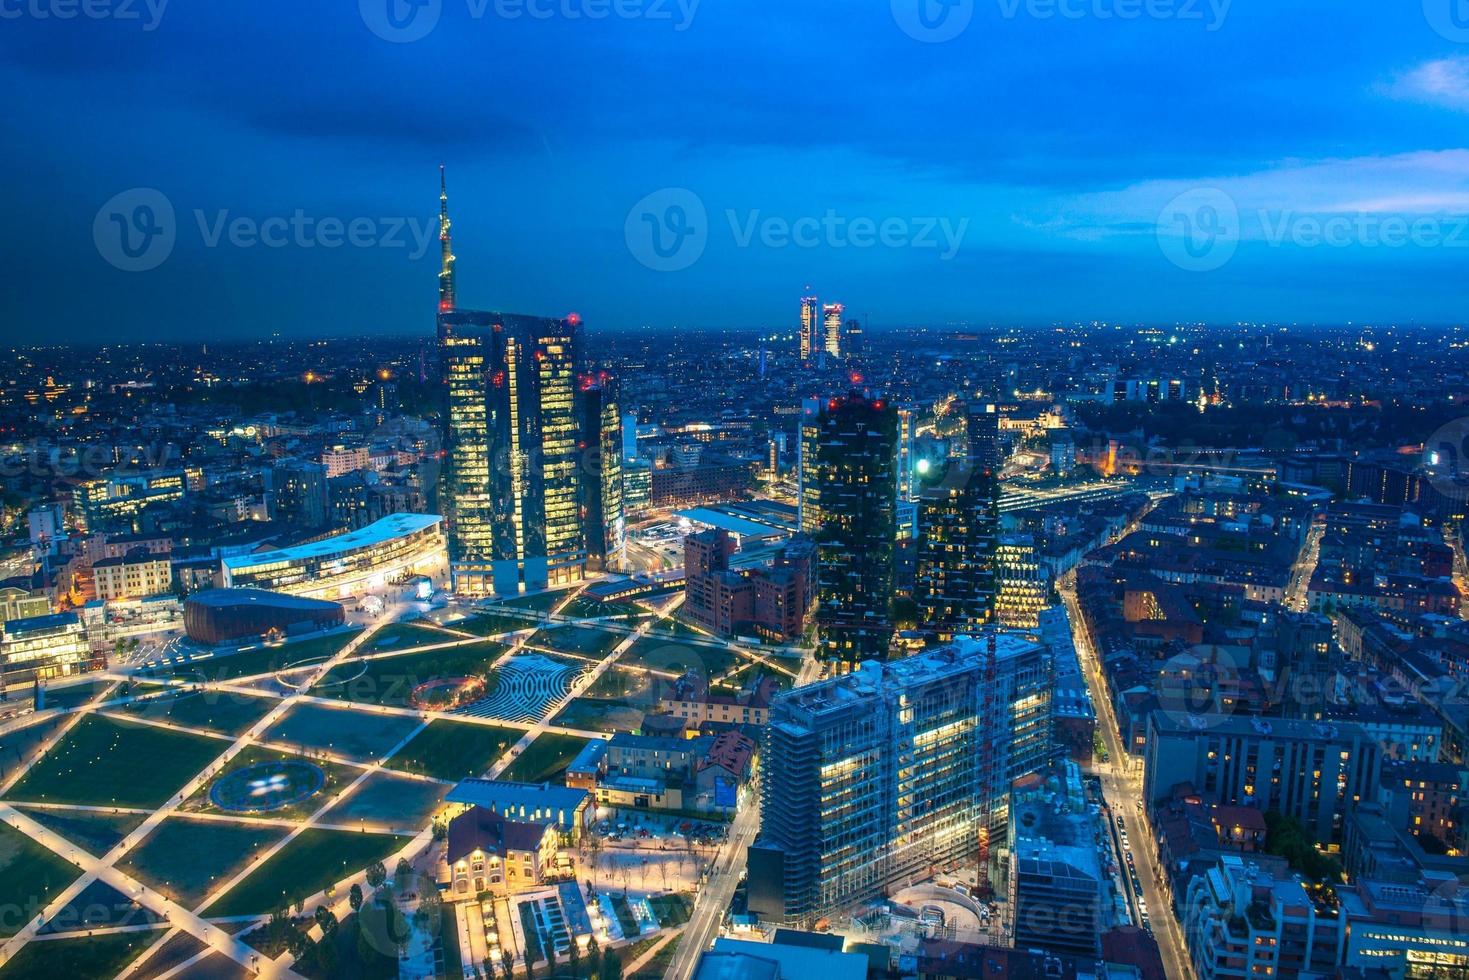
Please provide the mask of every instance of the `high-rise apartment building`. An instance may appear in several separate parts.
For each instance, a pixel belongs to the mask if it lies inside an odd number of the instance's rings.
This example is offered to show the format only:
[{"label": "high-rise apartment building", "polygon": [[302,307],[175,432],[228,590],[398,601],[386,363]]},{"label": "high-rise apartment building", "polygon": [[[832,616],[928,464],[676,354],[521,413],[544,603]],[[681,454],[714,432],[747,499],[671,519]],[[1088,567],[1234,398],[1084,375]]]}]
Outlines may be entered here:
[{"label": "high-rise apartment building", "polygon": [[919,462],[918,490],[919,502],[917,560],[914,598],[919,610],[920,627],[943,641],[962,633],[973,633],[994,619],[996,583],[995,565],[998,524],[998,480],[989,462],[993,457],[984,424],[988,416],[971,412],[968,417],[970,431],[966,453]]},{"label": "high-rise apartment building", "polygon": [[1041,562],[1034,536],[1027,534],[1000,535],[996,553],[995,565],[996,579],[996,616],[1000,625],[1020,629],[1033,629],[1038,626],[1040,613],[1050,605],[1050,579],[1048,569]]},{"label": "high-rise apartment building", "polygon": [[[934,865],[972,859],[979,849],[979,825],[985,813],[996,828],[1007,825],[1010,782],[1045,765],[1051,746],[1049,655],[1045,646],[1022,636],[1003,634],[995,638],[995,676],[987,680],[987,640],[963,639],[954,644],[888,663],[866,662],[853,672],[781,694],[773,702],[765,730],[762,757],[762,834],[750,851],[749,908],[764,921],[808,923],[822,915],[874,899],[895,882],[926,874]],[[988,693],[1000,709],[987,713],[983,704]],[[981,746],[988,744],[991,769],[987,775]]]},{"label": "high-rise apartment building", "polygon": [[845,308],[843,304],[826,304],[823,308],[823,343],[827,355],[835,359],[843,357],[843,329]]},{"label": "high-rise apartment building", "polygon": [[843,332],[842,349],[846,357],[850,359],[860,358],[865,351],[865,337],[861,322],[856,319],[849,319],[844,323]]},{"label": "high-rise apartment building", "polygon": [[809,295],[801,299],[800,328],[800,355],[803,362],[811,361],[816,357],[817,353],[823,346],[823,341],[819,334],[821,327],[819,298],[813,295]]},{"label": "high-rise apartment building", "polygon": [[623,420],[619,413],[617,381],[604,373],[581,380],[580,393],[582,405],[582,516],[586,527],[588,566],[593,571],[617,570],[623,567],[625,556],[625,521],[623,497]]},{"label": "high-rise apartment building", "polygon": [[799,528],[801,533],[815,536],[820,527],[820,507],[819,503],[820,485],[818,476],[817,451],[819,442],[822,402],[818,399],[803,399],[799,436],[798,475],[799,487],[798,508]]},{"label": "high-rise apartment building", "polygon": [[894,593],[894,550],[897,532],[895,454],[898,414],[888,402],[855,393],[829,401],[818,414],[815,455],[820,522],[818,532],[820,657],[852,665],[864,660],[885,658],[893,632],[891,610]]}]

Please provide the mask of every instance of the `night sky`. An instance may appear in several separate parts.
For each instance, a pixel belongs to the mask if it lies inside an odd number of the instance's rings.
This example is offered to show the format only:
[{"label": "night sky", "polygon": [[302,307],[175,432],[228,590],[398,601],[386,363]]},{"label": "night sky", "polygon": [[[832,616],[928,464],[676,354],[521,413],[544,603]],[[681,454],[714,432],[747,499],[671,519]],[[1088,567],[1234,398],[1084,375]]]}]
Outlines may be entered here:
[{"label": "night sky", "polygon": [[1108,322],[1463,323],[1469,305],[1469,18],[1453,20],[1454,0],[927,0],[172,0],[47,0],[0,0],[0,80],[5,92],[0,323],[10,343],[430,332],[436,302],[438,165],[447,164],[462,306],[547,314],[579,311],[594,328],[672,325],[791,328],[805,286],[881,326]]}]

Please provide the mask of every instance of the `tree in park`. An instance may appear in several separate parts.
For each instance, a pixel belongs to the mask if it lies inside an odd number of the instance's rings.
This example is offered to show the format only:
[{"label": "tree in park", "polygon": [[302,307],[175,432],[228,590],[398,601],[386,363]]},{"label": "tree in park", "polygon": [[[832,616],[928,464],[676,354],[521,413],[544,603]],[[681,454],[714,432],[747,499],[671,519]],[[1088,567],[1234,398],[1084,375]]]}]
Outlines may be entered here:
[{"label": "tree in park", "polygon": [[547,963],[547,980],[555,980],[556,974],[556,953],[554,941],[545,944],[544,952]]},{"label": "tree in park", "polygon": [[501,952],[501,962],[505,978],[505,980],[512,980],[514,973],[515,954],[510,948],[504,948]]},{"label": "tree in park", "polygon": [[579,966],[580,968],[580,955],[577,942],[575,937],[568,937],[571,939],[568,950],[568,963],[571,975],[575,979],[580,977]]},{"label": "tree in park", "polygon": [[349,905],[354,913],[360,912],[364,901],[363,891],[360,884],[353,883],[349,892]]},{"label": "tree in park", "polygon": [[387,876],[386,869],[381,861],[375,861],[366,868],[366,879],[370,887],[375,890],[383,884]]},{"label": "tree in park", "polygon": [[335,931],[338,924],[336,917],[330,910],[323,905],[317,905],[314,915],[315,921],[322,928],[323,937],[330,937]]},{"label": "tree in park", "polygon": [[599,976],[599,980],[622,980],[622,963],[617,950],[610,948],[603,951],[602,966]]}]

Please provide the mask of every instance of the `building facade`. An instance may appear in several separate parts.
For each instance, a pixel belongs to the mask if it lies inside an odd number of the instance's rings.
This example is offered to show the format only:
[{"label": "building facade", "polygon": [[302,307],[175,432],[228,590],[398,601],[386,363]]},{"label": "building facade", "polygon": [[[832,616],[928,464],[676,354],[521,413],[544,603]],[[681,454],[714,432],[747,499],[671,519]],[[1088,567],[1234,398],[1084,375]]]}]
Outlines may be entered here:
[{"label": "building facade", "polygon": [[417,576],[426,576],[439,585],[447,579],[448,563],[442,516],[421,514],[397,514],[357,530],[331,536],[299,546],[223,558],[222,565],[224,587],[248,587],[312,598],[334,600],[378,591]]},{"label": "building facade", "polygon": [[[890,885],[978,853],[981,823],[1004,830],[1011,781],[1046,764],[1051,746],[1049,653],[1043,645],[1015,634],[996,636],[994,674],[988,677],[987,642],[967,639],[902,660],[864,663],[853,672],[782,694],[773,700],[762,747],[762,837],[750,850],[750,909],[764,921],[803,922],[879,896]],[[993,697],[1000,709],[986,713],[985,697]]]},{"label": "building facade", "polygon": [[894,552],[896,537],[896,467],[897,413],[889,403],[855,393],[827,402],[820,412],[816,442],[816,477],[819,487],[818,504],[821,521],[817,534],[819,594],[819,656],[851,666],[865,660],[886,657],[893,632]]}]

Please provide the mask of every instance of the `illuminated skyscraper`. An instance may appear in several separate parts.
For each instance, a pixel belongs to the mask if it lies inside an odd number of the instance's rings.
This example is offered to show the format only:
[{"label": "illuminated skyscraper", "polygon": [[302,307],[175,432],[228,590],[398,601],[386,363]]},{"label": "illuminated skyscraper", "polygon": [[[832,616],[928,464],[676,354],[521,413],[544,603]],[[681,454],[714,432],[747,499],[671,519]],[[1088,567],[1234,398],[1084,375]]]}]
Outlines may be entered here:
[{"label": "illuminated skyscraper", "polygon": [[439,312],[444,313],[454,310],[456,305],[455,260],[452,249],[451,226],[449,215],[445,168],[441,165],[441,212],[440,217],[441,271],[439,277]]},{"label": "illuminated skyscraper", "polygon": [[918,466],[919,534],[915,596],[921,628],[943,641],[960,634],[973,634],[995,618],[995,558],[998,528],[997,474],[990,463],[994,456],[986,422],[995,416],[980,410],[968,413],[968,452],[942,459],[921,461]]},{"label": "illuminated skyscraper", "polygon": [[818,477],[817,452],[820,429],[822,405],[821,400],[812,398],[803,400],[799,437],[798,475],[799,479],[799,525],[802,533],[814,536],[820,527],[820,485]]},{"label": "illuminated skyscraper", "polygon": [[843,353],[843,320],[845,308],[842,304],[826,304],[823,309],[824,339],[824,347],[827,354],[833,358],[841,358]]},{"label": "illuminated skyscraper", "polygon": [[857,319],[848,319],[843,326],[843,332],[842,349],[846,357],[850,359],[859,358],[864,354],[865,337],[862,325]]},{"label": "illuminated skyscraper", "polygon": [[815,455],[820,523],[816,536],[819,556],[820,656],[852,665],[867,659],[885,659],[893,632],[891,610],[894,593],[894,551],[896,536],[896,500],[895,453],[897,414],[890,404],[855,393],[828,402],[819,413]]},{"label": "illuminated skyscraper", "polygon": [[455,309],[440,315],[438,332],[443,373],[448,390],[446,504],[451,516],[451,558],[456,590],[471,594],[508,594],[578,581],[583,577],[587,560],[586,530],[582,516],[582,428],[584,420],[577,383],[582,337],[579,318],[556,319]]},{"label": "illuminated skyscraper", "polygon": [[622,420],[619,414],[617,382],[605,374],[586,378],[581,383],[582,415],[582,514],[586,529],[589,569],[596,571],[621,569],[625,555],[625,524],[623,500],[622,437]]},{"label": "illuminated skyscraper", "polygon": [[897,459],[898,474],[897,479],[898,500],[908,502],[916,500],[916,484],[917,476],[915,468],[917,461],[915,457],[917,421],[917,411],[911,406],[898,407],[898,436]]},{"label": "illuminated skyscraper", "polygon": [[800,337],[800,355],[803,362],[812,360],[822,345],[818,332],[820,328],[820,309],[819,300],[816,296],[808,295],[801,300]]}]

